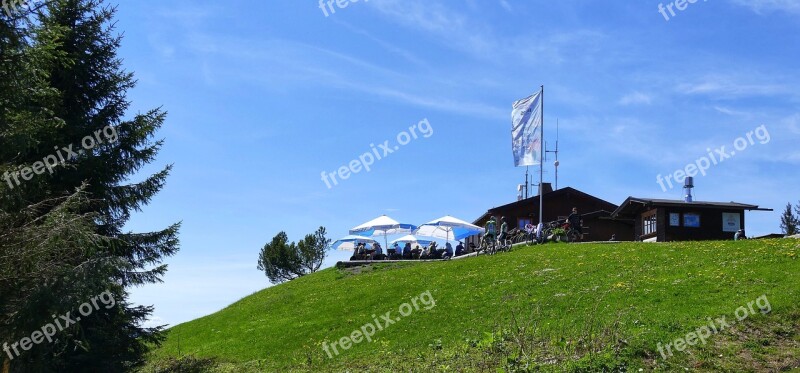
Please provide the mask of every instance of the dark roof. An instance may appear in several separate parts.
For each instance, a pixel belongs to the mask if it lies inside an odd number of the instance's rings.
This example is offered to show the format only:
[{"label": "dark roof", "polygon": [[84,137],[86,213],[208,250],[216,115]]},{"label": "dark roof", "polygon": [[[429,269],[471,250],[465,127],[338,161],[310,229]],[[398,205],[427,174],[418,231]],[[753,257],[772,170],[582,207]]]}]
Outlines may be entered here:
[{"label": "dark roof", "polygon": [[781,233],[773,233],[769,234],[756,237],[751,237],[754,239],[767,239],[782,238],[786,237],[786,235]]},{"label": "dark roof", "polygon": [[735,202],[714,202],[702,201],[686,202],[682,200],[656,199],[646,198],[628,197],[612,214],[613,218],[622,215],[627,215],[634,214],[640,207],[645,206],[649,208],[656,207],[695,207],[709,209],[744,210],[773,211],[771,209],[760,208],[756,205],[746,204]]},{"label": "dark roof", "polygon": [[[545,199],[557,197],[563,194],[570,193],[581,195],[591,198],[610,205],[616,207],[617,205],[586,193],[571,187],[566,187],[553,191],[548,191],[546,186],[543,195]],[[494,210],[509,208],[519,204],[530,204],[532,201],[538,205],[539,197],[538,195],[503,205],[491,208],[474,221],[473,224],[476,224],[493,213]]]}]

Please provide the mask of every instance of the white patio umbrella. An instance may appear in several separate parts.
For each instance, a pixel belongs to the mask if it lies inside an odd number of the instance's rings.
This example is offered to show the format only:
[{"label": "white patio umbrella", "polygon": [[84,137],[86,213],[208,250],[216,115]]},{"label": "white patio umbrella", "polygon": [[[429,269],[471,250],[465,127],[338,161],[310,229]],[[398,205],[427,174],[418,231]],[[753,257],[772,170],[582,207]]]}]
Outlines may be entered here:
[{"label": "white patio umbrella", "polygon": [[425,239],[420,236],[411,235],[407,235],[398,239],[391,241],[392,246],[396,243],[404,245],[406,243],[411,243],[412,245],[416,244],[421,246],[425,246],[429,245],[433,241],[429,239]]},{"label": "white patio umbrella", "polygon": [[331,247],[339,250],[346,251],[353,251],[357,245],[361,243],[373,245],[376,241],[374,239],[367,237],[355,235],[348,235],[334,242]]},{"label": "white patio umbrella", "polygon": [[459,240],[476,234],[480,234],[484,233],[485,229],[448,215],[444,217],[437,219],[422,225],[414,232],[415,235],[422,236],[427,236],[437,238],[442,238],[448,241],[453,240]]},{"label": "white patio umbrella", "polygon": [[385,215],[382,216],[353,228],[348,232],[352,235],[373,236],[383,236],[385,240],[385,245],[388,246],[388,242],[387,235],[410,233],[418,227],[411,224],[401,223]]}]

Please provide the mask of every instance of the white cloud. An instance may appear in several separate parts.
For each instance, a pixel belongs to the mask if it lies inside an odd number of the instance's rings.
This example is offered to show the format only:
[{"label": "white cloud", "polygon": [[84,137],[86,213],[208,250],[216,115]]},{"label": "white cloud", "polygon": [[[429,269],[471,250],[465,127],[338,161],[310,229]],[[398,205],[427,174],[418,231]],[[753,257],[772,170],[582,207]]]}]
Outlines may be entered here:
[{"label": "white cloud", "polygon": [[143,322],[141,326],[145,328],[152,328],[169,324],[162,318],[154,315],[150,317],[144,322]]},{"label": "white cloud", "polygon": [[619,102],[620,105],[626,106],[634,104],[644,104],[648,105],[652,103],[652,99],[649,95],[639,92],[634,92],[621,98]]},{"label": "white cloud", "polygon": [[507,2],[509,1],[504,0],[500,0],[500,4],[505,10],[510,12],[514,10],[512,8],[511,5]]},{"label": "white cloud", "polygon": [[678,84],[677,92],[688,95],[710,95],[722,98],[745,97],[764,96],[771,96],[787,94],[792,94],[791,90],[785,85],[768,82],[764,82],[765,78],[758,78],[751,75],[750,79],[757,79],[763,81],[749,82],[744,82],[742,78],[732,76],[712,75],[701,78],[694,82]]},{"label": "white cloud", "polygon": [[593,30],[577,29],[532,35],[526,34],[510,38],[499,37],[490,25],[476,21],[457,9],[448,7],[443,3],[430,0],[383,0],[369,3],[380,13],[398,23],[412,29],[426,33],[436,41],[450,48],[468,54],[477,59],[494,61],[500,64],[507,60],[529,65],[535,64],[544,65],[560,64],[566,61],[590,60],[596,56],[608,58],[612,55],[612,47],[605,42],[612,41],[603,34]]},{"label": "white cloud", "polygon": [[733,0],[733,3],[751,8],[755,13],[762,14],[777,11],[781,11],[791,13],[796,13],[800,14],[800,3],[796,0]]},{"label": "white cloud", "polygon": [[752,117],[751,113],[736,110],[721,106],[713,106],[716,111],[726,115],[733,116],[748,118]]},{"label": "white cloud", "polygon": [[798,113],[794,115],[784,119],[781,123],[787,126],[791,132],[798,134],[800,134],[800,113]]}]

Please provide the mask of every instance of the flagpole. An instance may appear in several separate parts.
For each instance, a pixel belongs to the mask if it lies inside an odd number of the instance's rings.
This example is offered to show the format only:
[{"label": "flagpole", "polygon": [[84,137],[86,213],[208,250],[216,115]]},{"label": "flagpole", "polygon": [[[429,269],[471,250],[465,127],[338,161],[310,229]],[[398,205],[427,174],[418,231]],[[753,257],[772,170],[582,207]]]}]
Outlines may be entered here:
[{"label": "flagpole", "polygon": [[540,172],[539,195],[539,225],[543,224],[543,164],[544,160],[543,157],[544,151],[543,147],[544,141],[543,133],[544,121],[544,87],[542,84],[541,89],[541,117],[540,140]]}]

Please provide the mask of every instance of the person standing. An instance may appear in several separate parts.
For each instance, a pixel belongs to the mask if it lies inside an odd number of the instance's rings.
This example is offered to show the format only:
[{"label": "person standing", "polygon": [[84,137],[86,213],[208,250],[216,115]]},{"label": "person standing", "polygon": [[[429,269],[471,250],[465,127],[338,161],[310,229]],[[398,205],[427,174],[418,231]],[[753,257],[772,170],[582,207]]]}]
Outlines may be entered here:
[{"label": "person standing", "polygon": [[575,229],[578,233],[582,233],[582,218],[580,214],[579,215],[578,210],[575,206],[574,208],[573,206],[572,213],[568,216],[567,221],[570,225],[570,228]]},{"label": "person standing", "polygon": [[508,232],[508,225],[506,221],[504,216],[502,216],[501,219],[501,224],[500,229],[499,238],[501,241],[505,240]]},{"label": "person standing", "polygon": [[494,217],[492,215],[487,222],[484,227],[485,229],[485,233],[482,239],[484,243],[480,246],[484,246],[484,244],[489,244],[495,240],[496,234],[496,222]]}]

